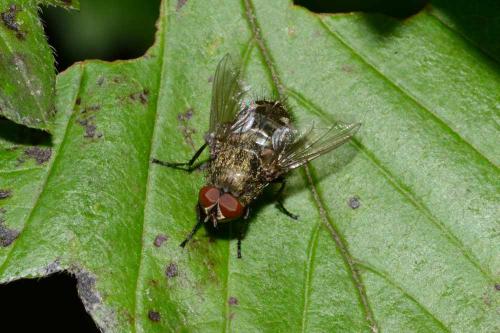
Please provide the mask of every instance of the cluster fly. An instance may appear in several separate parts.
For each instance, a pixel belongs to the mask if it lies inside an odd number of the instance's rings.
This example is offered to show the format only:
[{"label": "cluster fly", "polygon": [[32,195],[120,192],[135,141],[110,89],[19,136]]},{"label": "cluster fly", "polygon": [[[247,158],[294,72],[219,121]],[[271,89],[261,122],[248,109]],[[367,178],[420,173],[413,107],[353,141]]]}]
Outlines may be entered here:
[{"label": "cluster fly", "polygon": [[[285,186],[285,175],[290,171],[338,147],[350,139],[360,127],[360,123],[344,124],[337,124],[325,129],[318,129],[313,126],[302,134],[294,128],[290,114],[283,102],[279,100],[258,99],[252,100],[244,98],[245,93],[241,86],[238,70],[233,67],[230,56],[226,55],[218,64],[213,81],[209,130],[205,137],[205,142],[189,161],[184,163],[172,163],[153,159],[152,163],[192,171],[194,163],[207,146],[210,150],[210,156],[207,163],[206,184],[200,189],[197,208],[199,221],[181,244],[183,248],[203,223],[211,222],[215,228],[218,223],[224,223],[241,218],[246,219],[249,215],[251,203],[258,197],[269,184],[276,183],[281,184],[276,194],[277,202],[282,211],[295,220],[297,216],[289,212],[283,205],[281,195]],[[238,240],[238,257],[241,258],[241,236]]]}]

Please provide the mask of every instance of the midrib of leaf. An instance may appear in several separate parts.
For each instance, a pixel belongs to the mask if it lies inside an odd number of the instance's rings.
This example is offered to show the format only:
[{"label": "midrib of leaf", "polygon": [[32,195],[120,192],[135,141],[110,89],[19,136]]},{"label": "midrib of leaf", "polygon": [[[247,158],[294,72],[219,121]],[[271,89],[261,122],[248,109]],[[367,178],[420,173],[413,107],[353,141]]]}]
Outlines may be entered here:
[{"label": "midrib of leaf", "polygon": [[[35,102],[39,110],[39,114],[40,114],[43,120],[44,125],[48,124],[47,123],[47,120],[45,116],[45,111],[40,103],[39,99],[37,99],[32,93],[28,94]],[[9,31],[1,30],[0,30],[0,35],[2,39],[10,54],[13,55],[14,51],[12,47],[8,42],[8,38],[5,38],[5,33],[9,33]],[[21,72],[21,76],[25,84],[30,90],[30,92],[34,92],[30,84],[30,81],[26,74],[27,73],[23,70],[21,69],[17,72]],[[27,10],[28,15],[32,15],[31,11]]]},{"label": "midrib of leaf", "polygon": [[[322,222],[326,226],[332,237],[340,253],[359,296],[367,324],[374,333],[378,332],[379,330],[369,303],[365,288],[360,275],[357,270],[353,259],[349,251],[347,246],[338,232],[338,228],[334,227],[333,223],[327,214],[322,200],[314,184],[314,181],[311,175],[308,164],[304,167],[307,178],[307,182],[319,211]],[[274,84],[280,97],[284,97],[286,90],[275,67],[272,57],[260,32],[260,27],[257,21],[253,4],[250,0],[243,0],[244,13],[262,56],[267,69],[270,73]],[[303,316],[307,314],[304,308]],[[305,284],[304,290],[308,287]]]},{"label": "midrib of leaf", "polygon": [[391,86],[418,106],[418,109],[424,112],[450,134],[469,148],[480,158],[495,168],[495,164],[482,153],[474,145],[469,142],[453,129],[442,119],[421,101],[420,101],[407,90],[390,79],[386,76],[373,64],[364,56],[359,52],[358,52],[350,45],[336,32],[332,30],[325,24],[321,18],[317,18],[320,26],[330,35],[342,44],[347,49],[361,61],[374,71],[380,78]]},{"label": "midrib of leaf", "polygon": [[153,144],[158,141],[157,134],[158,130],[159,104],[160,99],[159,96],[162,90],[165,80],[163,80],[163,75],[165,72],[166,61],[164,60],[165,50],[165,38],[167,26],[167,16],[162,10],[167,6],[163,4],[160,7],[160,18],[161,22],[157,24],[159,27],[156,39],[159,43],[158,48],[159,48],[158,59],[160,70],[157,80],[158,93],[156,95],[153,129],[150,141],[149,151],[147,163],[147,178],[146,185],[144,188],[144,201],[143,214],[141,224],[141,240],[139,251],[139,262],[137,266],[137,270],[134,297],[134,317],[133,331],[138,333],[139,329],[138,326],[142,318],[140,309],[143,304],[137,300],[142,299],[142,290],[140,287],[141,276],[143,269],[143,259],[145,256],[145,249],[144,244],[146,243],[145,236],[145,229],[146,211],[148,207],[149,197],[151,182],[151,162],[153,150]]},{"label": "midrib of leaf", "polygon": [[[49,179],[52,174],[52,171],[57,160],[60,152],[63,148],[65,144],[68,131],[69,128],[73,122],[75,115],[73,111],[71,115],[66,121],[61,139],[57,146],[52,148],[52,156],[46,167],[46,172],[41,182],[38,192],[35,197],[34,202],[24,220],[22,229],[17,239],[9,249],[4,261],[0,267],[0,277],[2,277],[5,270],[8,265],[17,246],[25,233],[23,231],[27,229],[32,221],[32,217],[44,192]],[[82,81],[85,74],[85,66],[79,65],[81,69],[79,80],[79,88],[76,95],[74,97],[72,103],[75,104],[76,98],[81,94]]]},{"label": "midrib of leaf", "polygon": [[[479,261],[463,243],[448,229],[444,223],[440,222],[422,202],[418,200],[416,195],[410,191],[410,189],[399,181],[397,177],[393,174],[378,160],[373,152],[370,151],[355,138],[353,138],[350,144],[363,154],[368,161],[374,166],[396,191],[400,193],[411,202],[414,207],[441,231],[449,241],[457,247],[467,260],[481,272],[484,277],[492,283],[495,281],[491,273],[482,267]],[[308,111],[330,122],[334,121],[327,115],[327,113],[299,93],[291,89],[288,89],[289,94]]]}]

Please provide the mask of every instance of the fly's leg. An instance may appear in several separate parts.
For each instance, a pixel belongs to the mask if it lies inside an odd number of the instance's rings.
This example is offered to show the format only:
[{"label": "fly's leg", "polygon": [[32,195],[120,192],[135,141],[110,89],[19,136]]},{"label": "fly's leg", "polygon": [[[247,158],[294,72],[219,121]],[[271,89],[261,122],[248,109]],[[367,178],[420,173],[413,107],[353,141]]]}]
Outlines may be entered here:
[{"label": "fly's leg", "polygon": [[285,179],[280,177],[274,181],[281,184],[279,189],[276,193],[275,196],[277,203],[278,208],[286,215],[291,218],[295,220],[296,220],[300,217],[297,215],[292,213],[286,209],[283,203],[283,199],[282,194],[284,190],[286,184],[286,180]]},{"label": "fly's leg", "polygon": [[185,240],[180,244],[180,247],[184,248],[186,245],[192,238],[197,231],[205,221],[204,220],[201,215],[200,207],[198,204],[196,207],[197,218],[197,222],[191,231],[187,236]]},{"label": "fly's leg", "polygon": [[241,250],[242,244],[242,240],[246,231],[247,221],[248,218],[250,213],[250,209],[251,208],[247,207],[245,213],[243,217],[243,223],[245,223],[245,226],[239,228],[237,243],[237,258],[240,259],[242,258]]},{"label": "fly's leg", "polygon": [[154,163],[164,166],[179,169],[181,169],[189,172],[196,168],[193,167],[194,162],[196,161],[208,144],[204,143],[196,152],[192,158],[187,162],[167,162],[159,160],[155,158],[152,159],[151,162]]},{"label": "fly's leg", "polygon": [[198,221],[186,238],[180,245],[180,247],[184,248],[186,245],[192,238],[196,232],[201,226],[203,223],[204,222],[200,219],[198,219]]},{"label": "fly's leg", "polygon": [[240,259],[242,258],[241,251],[241,247],[242,241],[241,237],[238,237],[237,244],[237,258]]}]

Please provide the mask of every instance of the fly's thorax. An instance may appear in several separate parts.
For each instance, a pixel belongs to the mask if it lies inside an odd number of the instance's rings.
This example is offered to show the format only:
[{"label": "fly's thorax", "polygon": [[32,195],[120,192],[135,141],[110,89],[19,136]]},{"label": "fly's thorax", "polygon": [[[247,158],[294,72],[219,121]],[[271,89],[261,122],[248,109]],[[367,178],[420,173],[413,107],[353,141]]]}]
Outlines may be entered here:
[{"label": "fly's thorax", "polygon": [[240,196],[247,188],[247,185],[255,181],[261,168],[260,161],[254,151],[243,145],[237,145],[226,143],[221,145],[215,158],[210,162],[209,181],[224,190],[231,193],[236,196]]}]

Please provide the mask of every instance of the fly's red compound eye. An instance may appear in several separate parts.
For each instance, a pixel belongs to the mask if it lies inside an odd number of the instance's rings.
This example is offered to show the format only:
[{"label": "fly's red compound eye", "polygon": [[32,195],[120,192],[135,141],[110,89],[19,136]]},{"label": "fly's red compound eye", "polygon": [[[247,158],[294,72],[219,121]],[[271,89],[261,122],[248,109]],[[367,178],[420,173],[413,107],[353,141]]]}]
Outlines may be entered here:
[{"label": "fly's red compound eye", "polygon": [[219,197],[219,206],[221,214],[226,218],[230,219],[237,218],[241,216],[242,216],[244,209],[240,202],[233,196],[230,194],[226,193]]},{"label": "fly's red compound eye", "polygon": [[199,196],[199,201],[200,205],[204,208],[210,208],[216,204],[220,197],[220,191],[218,188],[211,186],[205,186],[200,189]]}]

